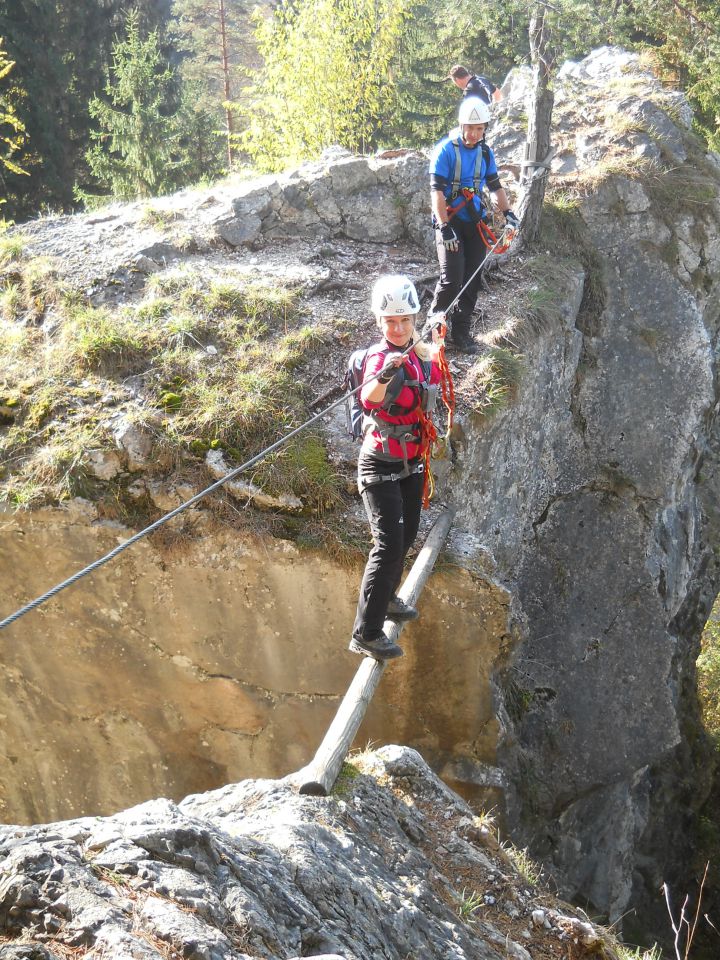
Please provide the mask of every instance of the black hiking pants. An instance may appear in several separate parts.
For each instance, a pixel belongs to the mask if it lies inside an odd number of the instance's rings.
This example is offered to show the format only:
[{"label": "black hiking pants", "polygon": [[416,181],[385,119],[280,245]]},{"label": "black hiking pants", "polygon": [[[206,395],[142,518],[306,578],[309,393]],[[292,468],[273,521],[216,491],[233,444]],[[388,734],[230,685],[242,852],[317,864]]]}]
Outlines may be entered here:
[{"label": "black hiking pants", "polygon": [[[459,241],[458,250],[454,252],[448,251],[443,244],[440,231],[435,231],[436,246],[440,269],[440,277],[435,290],[429,313],[444,312],[486,257],[487,249],[480,235],[476,224],[455,217],[451,222]],[[463,293],[448,318],[451,338],[462,339],[470,336],[471,319],[476,304],[480,280],[478,274]]]},{"label": "black hiking pants", "polygon": [[[382,633],[389,602],[399,588],[405,558],[416,537],[419,525],[423,488],[423,473],[414,473],[400,480],[378,482],[364,488],[362,497],[370,525],[373,540],[361,584],[353,635],[358,640],[376,640]],[[403,462],[388,463],[361,454],[358,466],[359,475],[399,472]]]}]

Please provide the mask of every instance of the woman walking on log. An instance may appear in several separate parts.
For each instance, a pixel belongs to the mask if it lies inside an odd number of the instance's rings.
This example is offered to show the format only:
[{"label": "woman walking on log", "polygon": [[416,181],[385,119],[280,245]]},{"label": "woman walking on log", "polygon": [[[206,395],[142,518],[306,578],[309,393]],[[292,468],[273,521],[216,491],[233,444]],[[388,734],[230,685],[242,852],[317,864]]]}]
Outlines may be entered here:
[{"label": "woman walking on log", "polygon": [[441,373],[437,360],[437,332],[433,333],[433,347],[417,347],[429,359],[421,359],[414,346],[403,356],[416,338],[414,319],[420,308],[417,293],[412,282],[405,275],[385,275],[376,282],[372,295],[372,308],[383,338],[367,350],[359,398],[363,413],[362,427],[363,439],[358,461],[358,484],[370,525],[373,542],[362,579],[350,650],[380,660],[389,660],[403,655],[402,648],[390,640],[383,630],[384,620],[408,621],[418,618],[417,610],[397,597],[404,561],[418,531],[429,442],[426,425],[436,402]]}]

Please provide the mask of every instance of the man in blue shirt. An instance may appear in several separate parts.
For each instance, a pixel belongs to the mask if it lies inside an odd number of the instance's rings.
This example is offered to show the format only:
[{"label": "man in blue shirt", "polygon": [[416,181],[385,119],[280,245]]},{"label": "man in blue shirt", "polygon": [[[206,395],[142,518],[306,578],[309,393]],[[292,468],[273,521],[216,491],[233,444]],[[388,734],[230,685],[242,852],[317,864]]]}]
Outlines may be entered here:
[{"label": "man in blue shirt", "polygon": [[479,267],[488,252],[478,226],[486,213],[482,201],[482,190],[486,185],[493,194],[495,203],[511,225],[516,227],[518,222],[500,182],[493,152],[483,139],[491,116],[489,108],[480,98],[466,98],[461,103],[458,116],[460,136],[447,136],[434,147],[429,166],[433,222],[440,274],[429,313],[446,313],[449,306],[461,294],[447,319],[450,330],[447,343],[464,353],[477,353],[477,347],[470,334],[471,317],[476,304],[479,279]]}]

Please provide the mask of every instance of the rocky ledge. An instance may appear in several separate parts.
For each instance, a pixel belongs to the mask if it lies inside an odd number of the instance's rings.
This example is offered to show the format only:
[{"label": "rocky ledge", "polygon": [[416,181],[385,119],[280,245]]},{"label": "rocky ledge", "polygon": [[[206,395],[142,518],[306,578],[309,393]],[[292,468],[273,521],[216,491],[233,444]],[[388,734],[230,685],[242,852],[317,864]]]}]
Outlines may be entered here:
[{"label": "rocky ledge", "polygon": [[291,780],[249,780],[175,803],[160,798],[106,818],[90,817],[42,826],[0,827],[0,956],[6,960],[59,960],[88,957],[121,960],[237,960],[314,957],[318,960],[405,960],[422,957],[428,960],[532,960],[593,957],[615,960],[617,953],[608,935],[542,889],[523,855],[498,843],[490,820],[481,819],[431,772],[417,751],[392,745],[354,758],[344,766],[333,796],[326,799],[299,796]]}]

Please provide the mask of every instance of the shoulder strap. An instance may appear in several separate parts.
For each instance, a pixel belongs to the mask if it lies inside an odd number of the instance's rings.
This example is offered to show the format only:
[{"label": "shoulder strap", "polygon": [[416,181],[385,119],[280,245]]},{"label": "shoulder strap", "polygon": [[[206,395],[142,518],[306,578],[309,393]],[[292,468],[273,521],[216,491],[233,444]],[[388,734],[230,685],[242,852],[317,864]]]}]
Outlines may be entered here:
[{"label": "shoulder strap", "polygon": [[[483,160],[485,164],[485,170],[489,168],[490,160],[489,147],[483,139],[480,144],[480,148],[476,154],[473,178],[473,187],[478,194],[480,190],[480,186],[483,176]],[[462,161],[460,149],[460,138],[456,138],[451,141],[455,154],[455,164],[454,175],[452,183],[452,197],[454,198],[458,193],[460,189],[462,166]]]},{"label": "shoulder strap", "polygon": [[459,193],[461,178],[461,158],[459,142],[460,137],[451,141],[454,149],[455,157],[455,163],[454,174],[452,184],[452,199]]}]

